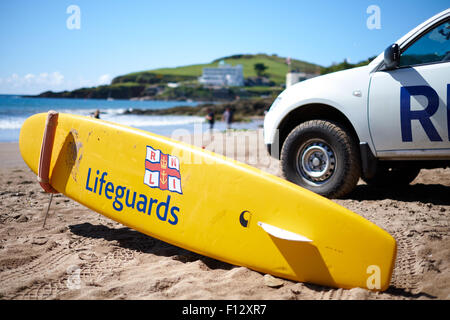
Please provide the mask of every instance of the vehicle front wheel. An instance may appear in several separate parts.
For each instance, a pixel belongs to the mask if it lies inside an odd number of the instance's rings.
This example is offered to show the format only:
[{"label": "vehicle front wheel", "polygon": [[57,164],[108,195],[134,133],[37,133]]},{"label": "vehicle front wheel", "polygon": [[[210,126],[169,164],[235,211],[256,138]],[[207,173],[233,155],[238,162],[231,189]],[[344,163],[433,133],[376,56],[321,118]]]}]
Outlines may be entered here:
[{"label": "vehicle front wheel", "polygon": [[359,150],[355,141],[351,135],[347,133],[346,128],[337,123],[324,120],[311,120],[298,125],[287,137],[282,147],[280,160],[283,176],[288,180],[321,195],[331,198],[338,198],[344,196],[353,190],[361,174],[361,167],[360,163]]}]

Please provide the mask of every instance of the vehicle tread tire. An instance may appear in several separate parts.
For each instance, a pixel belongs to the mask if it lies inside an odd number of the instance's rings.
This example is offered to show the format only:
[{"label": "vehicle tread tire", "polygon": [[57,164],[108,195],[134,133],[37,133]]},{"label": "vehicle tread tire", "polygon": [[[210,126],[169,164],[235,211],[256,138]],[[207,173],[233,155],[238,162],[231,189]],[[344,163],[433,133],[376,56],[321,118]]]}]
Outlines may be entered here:
[{"label": "vehicle tread tire", "polygon": [[[319,194],[331,198],[340,198],[346,195],[352,191],[356,185],[361,175],[361,167],[359,149],[355,140],[352,136],[348,134],[346,128],[340,124],[332,121],[319,119],[304,122],[297,126],[288,136],[283,144],[280,157],[280,163],[283,177],[288,180]],[[339,154],[339,167],[327,183],[321,186],[317,187],[306,184],[295,168],[296,155],[303,141],[316,136],[319,137],[331,145]]]}]

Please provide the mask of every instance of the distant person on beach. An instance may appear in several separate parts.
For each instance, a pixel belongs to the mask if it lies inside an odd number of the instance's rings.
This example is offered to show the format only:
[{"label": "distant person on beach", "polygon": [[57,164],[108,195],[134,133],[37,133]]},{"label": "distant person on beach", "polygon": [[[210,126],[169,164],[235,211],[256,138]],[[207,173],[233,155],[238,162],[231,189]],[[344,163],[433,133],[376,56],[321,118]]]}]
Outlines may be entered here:
[{"label": "distant person on beach", "polygon": [[98,109],[93,113],[93,117],[97,119],[100,119],[100,110]]},{"label": "distant person on beach", "polygon": [[211,108],[208,108],[207,112],[208,112],[206,116],[206,120],[208,121],[209,125],[210,132],[212,133],[215,121],[215,117],[214,112]]},{"label": "distant person on beach", "polygon": [[232,110],[228,107],[227,107],[224,112],[223,115],[223,120],[226,124],[227,128],[227,130],[231,129],[231,125],[233,120],[233,114]]}]

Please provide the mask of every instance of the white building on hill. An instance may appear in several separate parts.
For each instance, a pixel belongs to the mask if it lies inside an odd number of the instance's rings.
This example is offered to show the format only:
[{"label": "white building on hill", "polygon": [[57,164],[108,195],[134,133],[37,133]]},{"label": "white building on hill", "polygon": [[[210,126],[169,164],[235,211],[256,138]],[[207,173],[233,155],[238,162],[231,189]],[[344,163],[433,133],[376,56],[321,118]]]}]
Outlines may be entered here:
[{"label": "white building on hill", "polygon": [[201,77],[197,80],[202,84],[206,86],[244,86],[243,68],[240,64],[234,67],[227,64],[222,60],[217,68],[203,68],[203,73]]}]

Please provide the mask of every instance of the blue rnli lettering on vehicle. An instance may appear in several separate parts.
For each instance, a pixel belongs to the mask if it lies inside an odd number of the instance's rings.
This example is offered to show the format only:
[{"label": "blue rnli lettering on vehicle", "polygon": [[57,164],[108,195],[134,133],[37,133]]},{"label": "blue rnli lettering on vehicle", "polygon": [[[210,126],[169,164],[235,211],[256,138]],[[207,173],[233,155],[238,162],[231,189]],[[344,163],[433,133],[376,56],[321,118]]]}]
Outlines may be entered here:
[{"label": "blue rnli lettering on vehicle", "polygon": [[[439,107],[439,97],[436,91],[432,88],[428,86],[408,86],[404,87],[401,87],[400,98],[401,124],[402,142],[412,142],[412,130],[411,126],[412,120],[418,120],[422,126],[430,141],[443,141],[430,118],[436,113]],[[422,110],[411,110],[411,96],[425,96],[428,102],[428,104],[426,108]],[[448,100],[447,102],[447,112],[448,110]]]},{"label": "blue rnli lettering on vehicle", "polygon": [[126,186],[116,185],[111,181],[105,181],[108,175],[107,171],[100,173],[100,170],[96,170],[96,177],[91,177],[92,173],[92,169],[90,167],[88,170],[85,189],[99,196],[103,196],[107,199],[112,200],[112,207],[115,211],[120,212],[126,207],[145,214],[150,215],[154,212],[156,217],[161,221],[165,221],[172,225],[176,225],[179,220],[178,215],[180,212],[180,208],[174,205],[174,202],[169,194],[164,202],[155,198],[149,197],[145,194],[139,194]]}]

